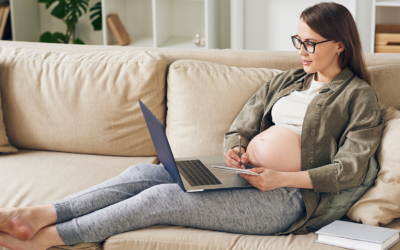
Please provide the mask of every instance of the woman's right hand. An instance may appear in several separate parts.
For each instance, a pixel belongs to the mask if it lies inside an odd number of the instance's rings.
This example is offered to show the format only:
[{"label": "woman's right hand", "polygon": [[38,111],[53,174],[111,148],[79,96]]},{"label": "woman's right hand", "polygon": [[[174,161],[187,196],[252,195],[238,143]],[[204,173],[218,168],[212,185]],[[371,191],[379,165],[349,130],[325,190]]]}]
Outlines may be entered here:
[{"label": "woman's right hand", "polygon": [[[246,165],[249,161],[249,154],[244,151],[246,151],[242,146],[241,151],[242,155],[241,159],[240,159],[239,154],[239,147],[234,147],[236,148],[231,149],[230,148],[224,156],[224,162],[227,167],[238,168],[245,169],[245,163]],[[239,164],[240,161],[242,162],[242,165]]]}]

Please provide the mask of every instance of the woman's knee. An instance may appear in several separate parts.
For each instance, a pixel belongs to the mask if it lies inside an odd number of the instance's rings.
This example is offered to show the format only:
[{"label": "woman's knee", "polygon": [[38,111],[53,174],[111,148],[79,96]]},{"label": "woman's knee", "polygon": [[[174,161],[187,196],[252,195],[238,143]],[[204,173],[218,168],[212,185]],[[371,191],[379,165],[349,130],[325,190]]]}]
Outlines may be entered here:
[{"label": "woman's knee", "polygon": [[[161,204],[168,205],[166,204],[173,205],[171,204],[177,205],[186,199],[185,195],[186,193],[182,191],[182,189],[175,183],[167,183],[163,184],[157,185],[145,190],[141,194],[143,200],[147,200],[152,201],[156,200]],[[189,204],[186,205],[189,206]]]},{"label": "woman's knee", "polygon": [[167,172],[163,166],[155,164],[137,164],[127,168],[124,172],[120,173],[122,174],[120,175],[130,179],[145,179],[160,180],[168,182],[170,182],[171,177],[168,172]]}]

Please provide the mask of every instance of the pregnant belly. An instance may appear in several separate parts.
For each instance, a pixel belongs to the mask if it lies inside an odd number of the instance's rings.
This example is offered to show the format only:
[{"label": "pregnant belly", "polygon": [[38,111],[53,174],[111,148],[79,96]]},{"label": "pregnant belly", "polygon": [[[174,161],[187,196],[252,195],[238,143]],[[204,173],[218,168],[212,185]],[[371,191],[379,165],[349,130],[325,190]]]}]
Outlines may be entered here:
[{"label": "pregnant belly", "polygon": [[250,164],[251,164],[257,167],[263,167],[279,171],[288,172],[301,171],[301,136],[287,128],[278,126],[272,126],[252,139],[249,144],[246,151],[250,157]]}]

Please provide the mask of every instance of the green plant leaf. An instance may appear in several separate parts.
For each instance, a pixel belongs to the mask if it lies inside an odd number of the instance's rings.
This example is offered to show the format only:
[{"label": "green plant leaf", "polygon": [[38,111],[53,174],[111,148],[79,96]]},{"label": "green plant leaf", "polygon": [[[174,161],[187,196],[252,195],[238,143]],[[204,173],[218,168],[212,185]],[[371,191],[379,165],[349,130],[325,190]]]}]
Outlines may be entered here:
[{"label": "green plant leaf", "polygon": [[67,14],[66,9],[67,5],[65,1],[66,0],[57,0],[59,1],[58,5],[55,6],[51,13],[54,16],[60,19],[63,19],[66,15]]},{"label": "green plant leaf", "polygon": [[39,3],[45,3],[46,9],[48,9],[53,3],[57,1],[58,0],[38,0]]},{"label": "green plant leaf", "polygon": [[74,44],[83,44],[81,45],[85,44],[81,39],[77,38],[71,42]]},{"label": "green plant leaf", "polygon": [[66,36],[62,33],[58,32],[55,32],[52,36],[52,42],[55,43],[68,43]]},{"label": "green plant leaf", "polygon": [[40,42],[43,42],[50,43],[51,41],[52,34],[50,32],[47,32],[43,33],[40,37]]},{"label": "green plant leaf", "polygon": [[78,22],[78,18],[83,15],[83,11],[85,14],[87,11],[86,6],[84,5],[88,5],[88,1],[90,0],[69,0],[68,4],[67,5],[67,11],[66,20],[67,24],[74,25]]},{"label": "green plant leaf", "polygon": [[90,12],[92,12],[91,16],[90,14],[90,18],[92,21],[92,25],[95,31],[100,30],[102,30],[102,7],[101,2],[98,2],[98,3],[91,8],[90,7]]},{"label": "green plant leaf", "polygon": [[65,35],[59,32],[54,32],[56,33],[52,34],[50,32],[46,32],[42,34],[40,38],[40,42],[53,43],[68,43],[68,41],[66,41],[66,39]]}]

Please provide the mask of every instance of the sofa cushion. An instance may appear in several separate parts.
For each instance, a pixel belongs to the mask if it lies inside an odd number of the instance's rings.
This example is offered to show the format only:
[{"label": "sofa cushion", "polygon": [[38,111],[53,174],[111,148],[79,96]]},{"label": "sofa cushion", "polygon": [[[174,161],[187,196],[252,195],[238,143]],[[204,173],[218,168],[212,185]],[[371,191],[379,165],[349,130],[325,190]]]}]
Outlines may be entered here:
[{"label": "sofa cushion", "polygon": [[243,68],[233,67],[207,62],[191,60],[181,60],[175,62],[170,66],[167,79],[167,104],[168,110],[166,131],[174,157],[182,157],[212,155],[218,155],[223,154],[223,144],[224,134],[229,128],[242,107],[259,88],[274,76],[283,71],[273,69],[259,68]]},{"label": "sofa cushion", "polygon": [[[311,233],[305,235],[269,236],[245,235],[189,228],[178,226],[173,226],[159,225],[113,236],[107,239],[104,244],[104,250],[164,250],[223,250],[227,249],[234,250],[254,250],[269,249],[273,250],[277,249],[294,250],[341,250],[342,248],[314,242],[317,238],[317,234]],[[400,229],[400,219],[397,219],[387,226],[389,228]],[[400,241],[390,249],[393,250],[400,250]]]},{"label": "sofa cushion", "polygon": [[0,155],[0,160],[1,164],[0,171],[0,188],[1,192],[0,199],[0,208],[5,207],[20,207],[42,205],[62,198],[68,195],[84,190],[116,176],[132,165],[145,163],[154,164],[158,163],[157,157],[129,157],[107,156],[92,155],[44,151],[20,150],[19,154],[10,154]]},{"label": "sofa cushion", "polygon": [[72,246],[55,246],[48,249],[49,250],[103,250],[103,243],[81,243],[83,244],[79,244]]},{"label": "sofa cushion", "polygon": [[380,165],[380,169],[374,186],[365,193],[351,208],[348,212],[347,215],[350,219],[370,225],[379,226],[386,225],[396,218],[400,218],[400,205],[399,201],[400,193],[400,139],[400,111],[393,108],[380,104],[385,124],[384,127],[383,136],[380,145],[377,150],[377,159]]},{"label": "sofa cushion", "polygon": [[381,65],[377,66],[373,66],[367,67],[371,77],[371,86],[376,93],[378,98],[379,102],[383,103],[388,106],[391,106],[400,111],[400,65],[398,62],[397,64]]},{"label": "sofa cushion", "polygon": [[6,132],[5,126],[3,120],[3,116],[1,100],[1,88],[0,90],[0,153],[16,153],[18,150],[14,147],[10,145]]},{"label": "sofa cushion", "polygon": [[130,156],[151,156],[156,154],[137,99],[142,100],[165,125],[165,78],[167,61],[165,57],[158,52],[133,51],[80,53],[50,52],[34,49],[0,47],[0,86],[2,90],[4,121],[10,143],[17,148],[109,155]]}]

